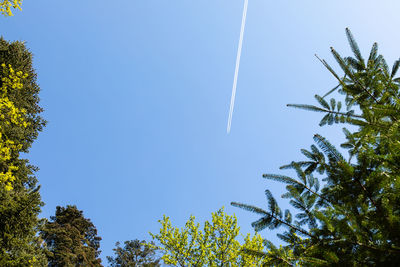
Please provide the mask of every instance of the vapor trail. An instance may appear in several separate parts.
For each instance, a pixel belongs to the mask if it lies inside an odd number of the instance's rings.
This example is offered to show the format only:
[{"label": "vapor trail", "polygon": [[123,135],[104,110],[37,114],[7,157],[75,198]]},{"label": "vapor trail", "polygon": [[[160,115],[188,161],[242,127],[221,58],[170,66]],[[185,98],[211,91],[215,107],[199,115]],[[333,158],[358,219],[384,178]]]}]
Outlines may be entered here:
[{"label": "vapor trail", "polygon": [[230,105],[229,115],[227,127],[227,133],[230,133],[231,125],[235,99],[237,83],[238,74],[239,70],[241,53],[242,49],[243,38],[246,20],[248,4],[248,0],[245,0],[244,5],[240,34],[239,43],[237,54],[235,71],[233,84],[231,100]]}]

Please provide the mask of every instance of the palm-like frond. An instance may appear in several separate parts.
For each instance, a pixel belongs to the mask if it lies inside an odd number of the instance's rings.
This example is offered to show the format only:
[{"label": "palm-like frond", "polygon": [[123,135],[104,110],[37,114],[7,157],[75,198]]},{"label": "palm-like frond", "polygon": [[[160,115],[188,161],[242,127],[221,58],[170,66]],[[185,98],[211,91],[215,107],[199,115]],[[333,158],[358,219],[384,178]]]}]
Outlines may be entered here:
[{"label": "palm-like frond", "polygon": [[346,35],[351,48],[355,56],[358,61],[358,64],[364,68],[365,68],[365,65],[364,60],[361,53],[357,43],[354,38],[349,28],[346,28]]},{"label": "palm-like frond", "polygon": [[268,180],[273,180],[281,182],[288,184],[295,185],[293,186],[299,185],[303,187],[304,185],[298,181],[290,177],[282,175],[272,174],[263,174],[263,178],[270,179]]},{"label": "palm-like frond", "polygon": [[322,106],[328,110],[330,110],[330,106],[329,106],[328,102],[325,101],[321,96],[317,95],[315,95],[315,98],[321,105]]},{"label": "palm-like frond", "polygon": [[255,206],[241,203],[235,202],[231,202],[231,205],[245,210],[250,211],[254,213],[256,213],[260,215],[267,215],[270,214],[266,211],[262,209]]},{"label": "palm-like frond", "polygon": [[[339,65],[345,74],[351,79],[355,81],[356,80],[357,80],[355,76],[354,75],[353,71],[349,68],[349,66],[346,62],[332,46],[331,48],[331,52],[336,61]],[[340,77],[339,80],[341,80]]]},{"label": "palm-like frond", "polygon": [[344,159],[340,152],[337,151],[335,147],[331,144],[323,137],[317,134],[313,136],[315,141],[323,151],[327,154],[328,158],[333,159],[336,161],[343,161]]},{"label": "palm-like frond", "polygon": [[[315,163],[314,161],[297,161],[299,162],[295,162],[300,166],[303,167],[307,167]],[[280,169],[291,169],[293,168],[293,164],[291,162],[290,164],[286,164],[281,166]]]},{"label": "palm-like frond", "polygon": [[265,190],[265,194],[268,201],[268,205],[269,209],[272,214],[278,216],[276,217],[282,218],[282,212],[277,203],[269,189]]},{"label": "palm-like frond", "polygon": [[394,63],[393,68],[392,66],[391,78],[393,78],[396,74],[399,68],[400,64],[400,58],[398,61],[397,59]]},{"label": "palm-like frond", "polygon": [[369,55],[368,64],[368,68],[372,67],[371,66],[370,63],[374,63],[376,61],[378,49],[378,44],[375,42],[372,47]]},{"label": "palm-like frond", "polygon": [[326,112],[326,110],[313,105],[301,104],[287,104],[288,107],[292,107],[301,109],[306,110],[320,112]]}]

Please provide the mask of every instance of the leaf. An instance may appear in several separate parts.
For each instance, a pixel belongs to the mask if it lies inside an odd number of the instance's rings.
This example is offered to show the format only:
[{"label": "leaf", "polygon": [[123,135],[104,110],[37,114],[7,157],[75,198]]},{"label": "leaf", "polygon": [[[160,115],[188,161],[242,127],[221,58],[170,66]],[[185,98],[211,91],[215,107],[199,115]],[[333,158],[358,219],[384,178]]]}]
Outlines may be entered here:
[{"label": "leaf", "polygon": [[331,47],[331,52],[335,59],[346,75],[354,81],[358,81],[357,80],[354,75],[354,74],[349,68],[347,64],[339,54]]},{"label": "leaf", "polygon": [[[298,201],[294,200],[290,200],[289,203],[294,207],[297,209],[302,210],[300,211],[304,211],[306,210],[304,206]],[[297,215],[296,216],[297,218]]]},{"label": "leaf", "polygon": [[336,104],[336,100],[333,98],[331,98],[330,102],[331,106],[331,110],[335,110]]},{"label": "leaf", "polygon": [[305,149],[301,149],[301,153],[306,156],[306,157],[310,159],[314,159],[314,155],[310,152]]},{"label": "leaf", "polygon": [[386,76],[389,76],[389,68],[387,64],[385,59],[382,57],[381,64],[384,72]]},{"label": "leaf", "polygon": [[337,111],[340,112],[342,105],[343,104],[339,101],[337,104]]},{"label": "leaf", "polygon": [[292,216],[289,210],[285,210],[285,214],[284,218],[285,216],[285,221],[290,224],[291,224],[292,220]]},{"label": "leaf", "polygon": [[321,96],[317,95],[315,95],[316,100],[321,104],[321,106],[325,107],[326,109],[330,110],[330,106],[329,106],[328,102],[325,101]]},{"label": "leaf", "polygon": [[319,179],[317,178],[315,178],[315,183],[314,188],[316,192],[318,192],[320,187]]},{"label": "leaf", "polygon": [[329,114],[330,116],[328,118],[328,123],[327,121],[328,125],[332,125],[334,121],[334,117],[333,114]]},{"label": "leaf", "polygon": [[325,94],[323,97],[324,98],[329,95],[336,90],[342,85],[339,84]]},{"label": "leaf", "polygon": [[393,78],[396,74],[399,68],[400,64],[400,59],[395,61],[393,66],[392,69],[391,76],[389,77]]},{"label": "leaf", "polygon": [[277,234],[278,238],[287,243],[290,244],[292,240],[287,234],[278,234],[280,233]]},{"label": "leaf", "polygon": [[334,158],[337,161],[343,161],[344,159],[342,155],[337,151],[335,147],[331,144],[323,137],[317,134],[313,136],[315,141],[319,146],[330,158]]},{"label": "leaf", "polygon": [[352,51],[359,62],[360,66],[362,66],[362,68],[365,68],[365,65],[364,60],[362,56],[359,48],[358,45],[355,40],[349,28],[346,28],[346,35]]},{"label": "leaf", "polygon": [[318,163],[314,163],[312,164],[305,169],[304,171],[306,174],[310,174],[315,171],[315,170],[318,166]]},{"label": "leaf", "polygon": [[266,217],[263,217],[256,221],[252,223],[251,222],[251,226],[256,230],[254,231],[258,232],[265,229],[265,228],[273,226],[272,223],[272,219],[274,219],[270,216]]},{"label": "leaf", "polygon": [[231,204],[232,206],[240,208],[246,210],[262,215],[266,215],[270,214],[268,212],[264,210],[254,206],[241,203],[235,202],[231,202]]},{"label": "leaf", "polygon": [[306,175],[299,165],[298,165],[294,162],[293,161],[293,166],[295,171],[296,171],[298,177],[303,181],[304,185],[306,185],[307,184]]},{"label": "leaf", "polygon": [[288,184],[295,185],[299,185],[304,186],[303,184],[296,180],[290,177],[282,175],[270,174],[263,174],[263,178],[264,178],[281,182]]},{"label": "leaf", "polygon": [[266,191],[265,189],[265,194],[267,198],[268,202],[268,206],[270,210],[271,213],[281,218],[282,217],[282,213],[281,210],[278,205],[276,201],[271,192],[267,189]]},{"label": "leaf", "polygon": [[306,110],[320,112],[326,112],[326,110],[322,109],[322,108],[311,105],[301,104],[287,104],[288,107],[292,107]]},{"label": "leaf", "polygon": [[376,60],[378,48],[378,44],[375,42],[372,47],[370,53],[368,61],[368,66],[369,68],[369,63],[371,62],[375,62]]},{"label": "leaf", "polygon": [[328,123],[329,119],[331,116],[331,114],[326,114],[319,123],[319,126],[323,126]]},{"label": "leaf", "polygon": [[[302,167],[306,167],[312,164],[314,164],[314,161],[300,161],[295,163]],[[294,168],[293,163],[292,161],[292,163],[281,166],[280,169],[292,169]]]},{"label": "leaf", "polygon": [[356,70],[362,70],[363,68],[363,66],[355,59],[351,57],[348,57],[344,58],[344,61],[350,66]]}]

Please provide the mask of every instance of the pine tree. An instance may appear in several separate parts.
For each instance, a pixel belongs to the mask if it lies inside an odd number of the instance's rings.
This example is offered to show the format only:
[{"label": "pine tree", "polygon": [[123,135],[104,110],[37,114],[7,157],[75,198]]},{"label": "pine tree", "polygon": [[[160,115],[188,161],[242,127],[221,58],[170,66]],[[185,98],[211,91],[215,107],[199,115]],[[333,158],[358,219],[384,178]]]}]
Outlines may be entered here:
[{"label": "pine tree", "polygon": [[[312,145],[310,150],[300,150],[306,159],[298,162],[293,162],[280,168],[294,170],[297,178],[273,174],[263,174],[264,178],[286,184],[287,193],[281,196],[288,200],[296,211],[294,217],[291,210],[282,211],[269,189],[265,191],[268,202],[267,210],[250,205],[233,202],[232,205],[260,214],[261,218],[252,224],[257,231],[267,228],[274,229],[282,226],[287,230],[277,235],[287,244],[279,250],[271,242],[266,242],[276,259],[275,265],[290,266],[296,264],[307,266],[325,265],[330,266],[342,265],[347,266],[378,266],[382,265],[397,266],[400,262],[400,89],[400,78],[395,77],[400,65],[400,60],[395,61],[393,67],[389,68],[383,56],[378,54],[378,44],[374,44],[367,60],[364,59],[350,30],[346,29],[346,34],[354,57],[342,57],[335,49],[331,48],[332,55],[344,73],[339,75],[325,60],[320,60],[338,82],[337,86],[323,96],[315,96],[319,105],[303,105],[293,104],[288,106],[324,113],[320,125],[341,123],[355,126],[355,130],[343,129],[347,141],[340,146],[349,152],[349,156],[345,157],[325,138],[317,134],[313,137],[316,145]],[[337,97],[327,100],[328,94],[337,93],[343,97],[343,101],[338,101]],[[293,251],[292,255],[285,254],[285,251]]]},{"label": "pine tree", "polygon": [[100,249],[99,251],[101,237],[97,236],[97,230],[91,221],[83,216],[83,212],[77,209],[77,207],[68,205],[66,208],[57,206],[55,216],[51,216],[50,221],[46,223],[41,231],[41,235],[45,241],[48,251],[48,258],[49,266],[102,266],[100,257],[99,259]]},{"label": "pine tree", "polygon": [[107,257],[111,267],[155,267],[159,266],[160,259],[155,256],[157,251],[154,247],[154,242],[147,243],[143,239],[142,241],[135,239],[136,240],[124,241],[124,247],[120,247],[120,243],[118,241],[116,244],[116,248],[113,249],[116,257]]},{"label": "pine tree", "polygon": [[46,261],[44,255],[41,251],[41,241],[36,235],[40,222],[38,218],[42,204],[36,178],[34,174],[37,168],[31,165],[28,160],[20,158],[20,152],[28,153],[32,144],[45,124],[44,120],[39,116],[43,109],[38,105],[39,101],[38,96],[40,89],[36,82],[36,73],[32,66],[32,55],[22,42],[8,42],[0,37],[0,266],[27,266],[33,264],[37,266],[44,265]]}]

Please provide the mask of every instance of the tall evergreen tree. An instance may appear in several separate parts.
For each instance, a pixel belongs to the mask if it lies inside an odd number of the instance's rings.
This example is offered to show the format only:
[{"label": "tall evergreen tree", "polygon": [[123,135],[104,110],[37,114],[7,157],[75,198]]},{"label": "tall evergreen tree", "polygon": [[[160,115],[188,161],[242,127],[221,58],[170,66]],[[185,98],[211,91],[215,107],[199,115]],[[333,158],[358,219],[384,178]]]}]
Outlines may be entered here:
[{"label": "tall evergreen tree", "polygon": [[[350,152],[347,158],[322,136],[317,134],[313,137],[317,145],[312,145],[310,150],[300,150],[306,159],[280,167],[294,170],[298,178],[274,174],[263,174],[264,178],[285,183],[287,191],[282,197],[288,199],[296,212],[295,217],[289,209],[283,212],[270,191],[266,190],[269,209],[265,210],[251,205],[233,202],[233,205],[261,215],[260,219],[251,224],[258,231],[268,228],[273,229],[283,226],[287,230],[277,235],[288,245],[278,250],[272,243],[266,242],[276,258],[275,265],[292,265],[299,263],[305,266],[325,265],[330,266],[380,266],[384,264],[391,266],[398,266],[400,262],[400,112],[400,78],[395,77],[400,65],[400,60],[395,61],[393,67],[389,68],[382,55],[378,55],[378,45],[374,44],[367,60],[362,55],[350,31],[346,28],[346,34],[354,57],[342,57],[332,48],[331,53],[343,72],[343,76],[339,74],[324,60],[320,60],[338,82],[338,86],[323,96],[314,96],[320,105],[288,105],[292,107],[324,113],[320,125],[339,123],[351,124],[355,130],[343,129],[347,141],[340,146]],[[334,98],[327,101],[327,96],[337,91],[344,98],[344,102]],[[293,250],[293,255],[284,254],[288,250]]]},{"label": "tall evergreen tree", "polygon": [[41,109],[38,96],[40,89],[36,82],[36,73],[32,66],[32,55],[22,42],[8,42],[0,37],[0,266],[27,266],[31,264],[40,265],[45,265],[45,256],[41,253],[40,240],[36,235],[40,222],[38,218],[42,204],[36,178],[34,174],[37,168],[31,165],[28,160],[20,158],[20,152],[28,153],[32,143],[45,124],[44,119],[40,117]]},{"label": "tall evergreen tree", "polygon": [[49,266],[102,266],[100,257],[99,259],[100,249],[99,251],[101,237],[97,236],[97,229],[91,221],[83,216],[83,212],[77,209],[77,207],[68,205],[66,208],[57,206],[55,216],[51,216],[50,221],[46,223],[41,231],[41,235],[45,241],[48,251],[48,258]]},{"label": "tall evergreen tree", "polygon": [[111,267],[155,267],[159,266],[160,259],[156,257],[156,250],[152,242],[146,244],[146,241],[142,241],[136,239],[124,242],[124,247],[120,247],[120,243],[118,241],[116,244],[116,248],[113,249],[116,257],[107,257]]}]

